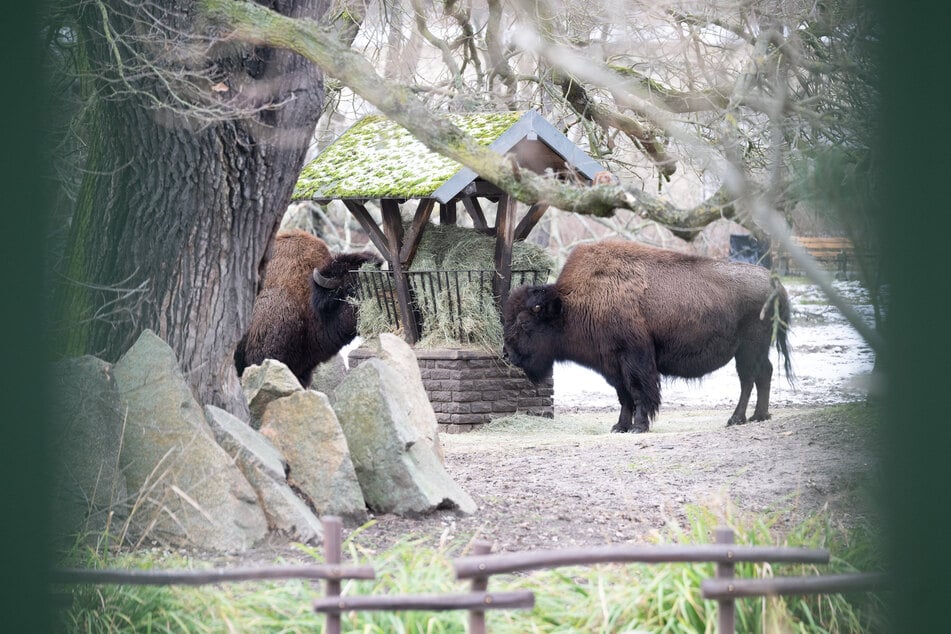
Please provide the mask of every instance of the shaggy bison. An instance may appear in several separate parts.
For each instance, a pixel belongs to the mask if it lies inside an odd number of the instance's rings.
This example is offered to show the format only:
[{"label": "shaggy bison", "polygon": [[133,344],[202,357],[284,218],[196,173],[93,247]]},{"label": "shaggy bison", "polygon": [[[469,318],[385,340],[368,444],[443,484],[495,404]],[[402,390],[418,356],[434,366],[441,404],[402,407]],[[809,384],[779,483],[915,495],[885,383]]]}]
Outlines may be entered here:
[{"label": "shaggy bison", "polygon": [[297,230],[277,234],[271,259],[267,262],[263,287],[256,299],[252,310],[250,327],[237,346],[233,357],[239,377],[247,366],[261,363],[268,357],[286,364],[305,388],[310,382],[313,370],[317,365],[330,359],[357,335],[355,307],[347,301],[354,291],[354,280],[347,273],[370,261],[380,264],[381,259],[369,253],[349,253],[333,256],[323,241],[307,232]]},{"label": "shaggy bison", "polygon": [[598,371],[617,392],[621,410],[614,432],[646,432],[660,405],[660,375],[699,379],[735,358],[741,389],[739,403],[726,425],[746,423],[746,409],[754,384],[758,393],[752,420],[767,420],[772,367],[768,357],[774,333],[777,348],[782,352],[787,377],[792,378],[787,341],[789,306],[786,291],[762,266],[724,262],[628,242],[606,241],[577,247],[570,255],[554,285],[517,287],[511,294],[503,309],[505,356],[534,382],[550,375],[555,361],[569,360]]}]

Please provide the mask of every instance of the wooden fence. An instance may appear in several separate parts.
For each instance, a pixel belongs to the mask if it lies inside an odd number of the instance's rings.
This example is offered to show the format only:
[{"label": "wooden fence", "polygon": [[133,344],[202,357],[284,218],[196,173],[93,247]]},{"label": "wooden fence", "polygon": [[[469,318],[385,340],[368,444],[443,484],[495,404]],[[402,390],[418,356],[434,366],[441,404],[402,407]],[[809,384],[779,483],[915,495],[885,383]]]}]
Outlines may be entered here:
[{"label": "wooden fence", "polygon": [[[797,237],[793,240],[826,269],[834,272],[838,279],[850,279],[855,278],[862,266],[874,260],[874,255],[859,251],[849,239],[840,237]],[[776,248],[774,255],[779,273],[785,275],[798,272],[794,262],[787,252],[780,248]]]},{"label": "wooden fence", "polygon": [[717,600],[718,634],[735,633],[735,601],[739,598],[869,591],[884,588],[884,575],[867,573],[751,579],[734,578],[734,568],[737,563],[780,563],[823,564],[829,561],[829,551],[822,549],[735,545],[733,531],[728,528],[717,528],[714,545],[624,545],[492,554],[490,542],[478,541],[473,544],[473,554],[452,560],[457,579],[470,581],[470,591],[456,594],[341,596],[341,580],[374,580],[376,571],[368,565],[343,565],[342,560],[342,523],[338,517],[323,517],[325,563],[317,565],[244,568],[213,570],[158,571],[71,569],[53,571],[53,583],[80,584],[195,585],[252,580],[299,578],[325,581],[325,596],[314,601],[313,610],[326,615],[325,634],[339,634],[341,630],[341,613],[355,611],[393,611],[414,610],[437,611],[467,610],[469,634],[486,634],[485,611],[500,609],[529,609],[534,607],[535,596],[531,591],[489,592],[489,580],[494,575],[542,569],[610,563],[716,563],[715,577],[701,581],[702,598]]}]

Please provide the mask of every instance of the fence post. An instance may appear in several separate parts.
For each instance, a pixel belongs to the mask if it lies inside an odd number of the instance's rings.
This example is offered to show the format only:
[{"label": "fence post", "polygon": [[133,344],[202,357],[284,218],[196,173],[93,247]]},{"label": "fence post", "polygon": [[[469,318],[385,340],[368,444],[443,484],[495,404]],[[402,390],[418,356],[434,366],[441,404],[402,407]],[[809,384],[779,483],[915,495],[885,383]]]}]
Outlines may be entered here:
[{"label": "fence post", "polygon": [[[485,612],[482,610],[470,610],[469,615],[469,634],[486,634],[485,617]],[[486,592],[488,585],[488,576],[478,576],[471,579],[471,592]],[[491,553],[491,543],[483,540],[473,542],[473,555],[485,555]]]},{"label": "fence post", "polygon": [[[735,634],[735,603],[734,598],[718,599],[718,634]],[[734,531],[728,527],[721,526],[715,529],[715,541],[719,544],[734,544]],[[734,578],[735,566],[733,562],[727,563],[717,562],[716,567],[716,579],[730,579]]]},{"label": "fence post", "polygon": [[[335,516],[328,516],[321,519],[324,535],[324,552],[325,560],[328,565],[341,565],[342,557],[341,551],[342,543],[342,519]],[[337,613],[327,613],[325,634],[341,634],[341,615]],[[341,590],[341,581],[337,579],[326,579],[326,597],[339,597]]]}]

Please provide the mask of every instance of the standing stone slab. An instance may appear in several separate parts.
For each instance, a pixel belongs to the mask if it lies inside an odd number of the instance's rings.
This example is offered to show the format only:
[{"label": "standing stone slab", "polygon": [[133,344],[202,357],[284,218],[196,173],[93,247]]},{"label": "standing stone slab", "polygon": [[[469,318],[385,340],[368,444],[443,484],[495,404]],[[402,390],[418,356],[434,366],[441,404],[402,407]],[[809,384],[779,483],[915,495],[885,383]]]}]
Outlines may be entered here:
[{"label": "standing stone slab", "polygon": [[404,377],[403,394],[406,400],[407,412],[407,421],[416,428],[423,440],[429,444],[440,461],[444,463],[444,457],[440,440],[437,418],[423,382],[416,355],[411,346],[402,338],[390,333],[383,333],[377,338],[376,351],[380,359]]},{"label": "standing stone slab", "polygon": [[130,490],[138,494],[138,505],[131,517],[133,533],[172,545],[192,546],[217,551],[243,551],[261,541],[267,533],[267,522],[254,490],[225,451],[216,443],[201,409],[179,369],[177,360],[171,348],[151,331],[146,330],[113,368],[120,395],[127,405],[128,413],[121,460]]},{"label": "standing stone slab", "polygon": [[323,363],[318,364],[315,368],[309,389],[326,394],[333,404],[333,392],[346,375],[348,370],[343,358],[340,354],[336,354],[329,360]]},{"label": "standing stone slab", "polygon": [[352,462],[347,440],[325,394],[308,390],[298,392],[270,402],[263,413],[261,433],[281,451],[289,465],[288,482],[307,497],[318,516],[335,515],[362,522],[366,516],[366,507]]},{"label": "standing stone slab", "polygon": [[125,476],[119,471],[119,455],[123,429],[124,410],[109,363],[91,356],[83,356],[58,362],[53,369],[53,385],[54,425],[51,444],[56,468],[53,496],[53,518],[57,535],[67,537],[78,534],[97,541],[105,531],[115,532],[120,528],[128,510],[128,502]]},{"label": "standing stone slab", "polygon": [[368,506],[376,512],[412,516],[419,516],[438,509],[453,509],[463,513],[473,513],[477,508],[471,497],[452,480],[434,451],[410,420],[414,410],[405,396],[407,378],[378,359],[368,359],[352,370],[336,391],[335,408],[353,454],[353,462]]},{"label": "standing stone slab", "polygon": [[256,429],[260,428],[264,411],[269,403],[274,400],[304,389],[296,377],[286,365],[279,361],[271,359],[265,359],[262,364],[249,366],[244,372],[241,378],[241,385],[248,403],[251,415],[251,426]]},{"label": "standing stone slab", "polygon": [[256,492],[268,522],[270,529],[279,531],[296,540],[309,543],[318,543],[322,538],[323,531],[320,522],[300,497],[291,489],[286,480],[287,464],[283,456],[266,437],[226,411],[213,406],[205,406],[206,417],[218,443],[234,458],[239,468]]}]

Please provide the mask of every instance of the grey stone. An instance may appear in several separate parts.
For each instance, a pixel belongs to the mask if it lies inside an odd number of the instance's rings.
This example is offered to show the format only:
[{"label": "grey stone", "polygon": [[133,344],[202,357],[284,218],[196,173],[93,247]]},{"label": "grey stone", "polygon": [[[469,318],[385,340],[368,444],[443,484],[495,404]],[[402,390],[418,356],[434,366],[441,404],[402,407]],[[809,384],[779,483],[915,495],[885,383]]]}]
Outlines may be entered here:
[{"label": "grey stone", "polygon": [[429,444],[440,461],[444,464],[444,456],[439,437],[437,418],[424,386],[418,362],[414,351],[402,338],[390,333],[382,333],[377,340],[375,350],[379,358],[404,378],[401,388],[406,401],[407,413],[407,421],[418,431],[420,436]]},{"label": "grey stone", "polygon": [[329,360],[323,363],[317,365],[313,374],[309,389],[326,394],[331,402],[333,402],[333,394],[336,388],[345,377],[347,372],[346,364],[343,358],[340,354],[336,354]]},{"label": "grey stone", "polygon": [[120,528],[128,510],[126,480],[119,468],[119,455],[123,430],[123,409],[110,364],[90,355],[60,361],[53,367],[53,416],[54,424],[51,443],[55,467],[54,488],[51,498],[54,510],[53,517],[57,536],[69,538],[78,534],[91,544],[104,537],[107,530]]},{"label": "grey stone", "polygon": [[206,405],[204,409],[207,421],[218,444],[230,455],[237,458],[240,467],[242,461],[254,460],[266,474],[275,479],[285,480],[287,469],[287,462],[279,450],[263,435],[238,418],[226,411],[216,407]]},{"label": "grey stone", "polygon": [[254,490],[225,451],[216,443],[202,411],[180,371],[174,352],[153,332],[146,330],[114,367],[114,375],[120,395],[127,405],[127,418],[121,460],[130,490],[137,496],[136,507],[130,517],[130,536],[157,541],[176,546],[191,546],[210,550],[230,552],[246,550],[261,541],[267,533],[267,522]]},{"label": "grey stone", "polygon": [[249,366],[244,372],[241,378],[242,387],[246,396],[251,414],[251,426],[256,429],[260,429],[263,413],[269,403],[274,400],[304,389],[296,377],[286,365],[279,361],[271,359],[265,359],[262,364]]},{"label": "grey stone", "polygon": [[294,393],[269,403],[263,414],[261,431],[283,454],[289,466],[287,478],[289,483],[306,496],[318,515],[336,515],[361,522],[366,516],[366,506],[354,468],[349,447],[336,415],[325,394],[308,390]]},{"label": "grey stone", "polygon": [[322,527],[318,519],[299,496],[294,492],[286,481],[285,472],[286,463],[283,456],[264,435],[254,430],[244,422],[222,409],[212,406],[205,406],[206,417],[219,443],[235,460],[239,468],[256,492],[271,530],[277,530],[298,541],[317,544],[322,538]]},{"label": "grey stone", "polygon": [[370,358],[352,370],[336,392],[335,408],[352,452],[353,462],[367,505],[376,512],[412,516],[418,516],[440,509],[452,509],[462,513],[472,513],[477,509],[473,499],[451,479],[434,450],[410,421],[414,406],[405,395],[405,377],[378,359]]}]

